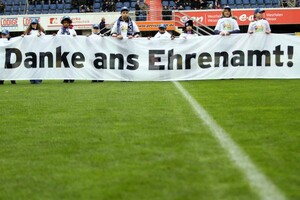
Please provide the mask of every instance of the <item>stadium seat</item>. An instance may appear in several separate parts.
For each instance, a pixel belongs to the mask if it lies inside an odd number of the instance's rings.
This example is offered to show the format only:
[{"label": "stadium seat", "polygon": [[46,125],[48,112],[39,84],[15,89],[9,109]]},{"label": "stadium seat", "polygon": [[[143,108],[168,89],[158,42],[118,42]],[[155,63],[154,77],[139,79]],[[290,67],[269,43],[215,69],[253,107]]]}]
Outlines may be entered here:
[{"label": "stadium seat", "polygon": [[185,10],[191,10],[191,6],[185,6]]},{"label": "stadium seat", "polygon": [[228,4],[227,0],[221,0],[221,6],[222,8],[227,5],[228,5]]},{"label": "stadium seat", "polygon": [[162,6],[168,6],[169,5],[169,1],[162,1]]},{"label": "stadium seat", "polygon": [[264,5],[264,0],[257,0],[257,3],[258,7],[263,7]]},{"label": "stadium seat", "polygon": [[277,0],[272,0],[272,7],[281,7],[279,5],[279,1]]},{"label": "stadium seat", "polygon": [[176,6],[175,2],[172,0],[170,1],[169,2],[169,7],[171,7]]},{"label": "stadium seat", "polygon": [[37,4],[35,7],[36,13],[41,13],[42,11],[42,4]]},{"label": "stadium seat", "polygon": [[236,0],[236,4],[237,8],[240,7],[238,8],[243,8],[243,4],[242,0]]},{"label": "stadium seat", "polygon": [[124,3],[123,1],[123,6],[128,7],[126,8],[130,8],[130,2],[126,1]]},{"label": "stadium seat", "polygon": [[251,7],[257,7],[257,3],[256,0],[250,0]]},{"label": "stadium seat", "polygon": [[230,7],[234,7],[235,3],[235,0],[228,0],[228,4]]}]

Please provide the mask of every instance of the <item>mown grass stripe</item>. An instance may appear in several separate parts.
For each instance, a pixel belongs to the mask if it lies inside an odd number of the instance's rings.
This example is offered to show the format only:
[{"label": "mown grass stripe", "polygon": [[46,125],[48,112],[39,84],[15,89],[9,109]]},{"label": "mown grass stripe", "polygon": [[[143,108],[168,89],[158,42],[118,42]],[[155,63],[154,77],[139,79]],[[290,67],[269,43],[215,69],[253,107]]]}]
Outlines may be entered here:
[{"label": "mown grass stripe", "polygon": [[283,193],[262,173],[255,165],[247,155],[230,137],[222,127],[218,125],[215,121],[207,112],[189,93],[179,82],[173,82],[177,89],[181,92],[183,96],[190,104],[196,113],[199,118],[208,126],[211,131],[212,135],[216,138],[222,147],[228,152],[229,156],[232,161],[240,170],[244,175],[247,180],[248,180],[249,184],[262,200],[282,200],[286,199]]}]

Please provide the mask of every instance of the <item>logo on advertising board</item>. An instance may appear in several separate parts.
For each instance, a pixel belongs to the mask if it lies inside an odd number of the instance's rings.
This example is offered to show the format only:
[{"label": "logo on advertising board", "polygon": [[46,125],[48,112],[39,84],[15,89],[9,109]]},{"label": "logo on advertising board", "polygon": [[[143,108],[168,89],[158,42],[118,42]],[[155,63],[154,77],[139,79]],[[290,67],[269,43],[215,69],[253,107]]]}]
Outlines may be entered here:
[{"label": "logo on advertising board", "polygon": [[40,17],[23,17],[23,26],[25,27],[29,26],[32,20],[37,19],[40,23]]},{"label": "logo on advertising board", "polygon": [[60,24],[60,19],[56,17],[50,17],[49,20],[49,24],[51,25],[55,25]]},{"label": "logo on advertising board", "polygon": [[1,18],[1,28],[4,29],[13,30],[17,30],[18,28],[18,19],[17,17],[13,17],[11,18]]}]

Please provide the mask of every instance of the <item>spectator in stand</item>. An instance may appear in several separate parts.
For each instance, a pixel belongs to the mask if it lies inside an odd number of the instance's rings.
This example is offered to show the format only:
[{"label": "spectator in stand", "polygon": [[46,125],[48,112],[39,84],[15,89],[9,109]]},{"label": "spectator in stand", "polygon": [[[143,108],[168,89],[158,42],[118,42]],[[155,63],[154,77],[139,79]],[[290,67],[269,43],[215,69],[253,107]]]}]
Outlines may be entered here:
[{"label": "spectator in stand", "polygon": [[164,6],[162,12],[162,16],[163,20],[172,20],[172,12],[169,8],[168,6]]},{"label": "spectator in stand", "polygon": [[263,14],[266,11],[260,8],[256,8],[254,11],[254,20],[251,22],[250,23],[248,29],[248,33],[252,34],[253,33],[264,33],[269,34],[271,33],[271,29],[268,21],[263,18]]},{"label": "spectator in stand", "polygon": [[115,2],[111,1],[110,3],[110,7],[109,8],[110,12],[115,12],[116,10],[116,6]]},{"label": "spectator in stand", "polygon": [[85,7],[84,5],[80,5],[78,9],[79,14],[80,13],[82,13],[86,12]]},{"label": "spectator in stand", "polygon": [[191,4],[191,8],[192,10],[196,10],[200,9],[200,0],[192,0]]},{"label": "spectator in stand", "polygon": [[102,11],[105,12],[109,12],[110,10],[110,6],[108,0],[105,0],[103,3],[102,7]]},{"label": "spectator in stand", "polygon": [[139,29],[135,22],[129,17],[129,9],[126,7],[122,7],[121,10],[121,15],[118,19],[114,24],[111,30],[112,34],[112,37],[115,37],[119,39],[128,38],[128,39],[137,38],[139,37],[140,33]]},{"label": "spectator in stand", "polygon": [[2,3],[2,0],[0,3],[0,12],[3,13],[4,13],[5,8],[5,4]]},{"label": "spectator in stand", "polygon": [[[45,32],[43,27],[39,24],[38,19],[32,19],[30,24],[27,28],[22,36],[26,35],[37,36],[45,35]],[[30,83],[33,84],[41,84],[42,82],[42,80],[30,80]]]},{"label": "spectator in stand", "polygon": [[[63,16],[62,20],[61,21],[62,27],[58,30],[57,35],[65,35],[74,36],[74,38],[77,34],[75,30],[73,28],[72,21],[70,17],[68,16]],[[74,83],[75,80],[71,79],[66,79],[62,82],[67,83]]]},{"label": "spectator in stand", "polygon": [[208,7],[208,5],[207,0],[200,0],[200,9],[207,9]]},{"label": "spectator in stand", "polygon": [[184,9],[183,5],[179,5],[178,10],[184,10]]},{"label": "spectator in stand", "polygon": [[225,6],[222,12],[222,16],[221,17],[218,21],[214,31],[215,34],[219,34],[223,36],[229,35],[235,33],[239,33],[240,31],[237,21],[232,15],[231,9],[229,6]]},{"label": "spectator in stand", "polygon": [[86,5],[86,12],[93,12],[93,7],[89,5]]},{"label": "spectator in stand", "polygon": [[106,28],[106,24],[105,19],[103,16],[99,25],[100,31],[100,32],[102,35],[107,36],[108,34],[109,29]]},{"label": "spectator in stand", "polygon": [[140,21],[140,17],[138,16],[142,13],[140,11],[141,9],[139,0],[137,0],[135,6],[135,11],[136,21]]},{"label": "spectator in stand", "polygon": [[198,35],[194,32],[193,27],[194,29],[193,24],[193,20],[189,20],[185,22],[185,28],[184,32],[180,34],[179,38],[187,39],[192,38],[198,37]]},{"label": "spectator in stand", "polygon": [[[9,30],[5,29],[1,31],[1,38],[5,39],[10,40],[11,36],[10,38]],[[3,85],[4,84],[4,80],[0,80],[0,85]],[[16,84],[16,81],[15,80],[11,80],[11,84]]]}]

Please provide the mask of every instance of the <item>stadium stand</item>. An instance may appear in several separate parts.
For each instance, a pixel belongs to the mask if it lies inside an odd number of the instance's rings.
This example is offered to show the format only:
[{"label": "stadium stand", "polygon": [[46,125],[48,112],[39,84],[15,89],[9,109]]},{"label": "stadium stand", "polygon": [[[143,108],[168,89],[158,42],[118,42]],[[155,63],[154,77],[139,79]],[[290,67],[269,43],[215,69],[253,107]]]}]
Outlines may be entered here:
[{"label": "stadium stand", "polygon": [[[76,0],[11,0],[0,0],[0,14],[3,15],[33,14],[66,13],[75,13],[79,12],[79,6],[84,2],[88,2],[92,4],[90,10],[96,12],[103,12],[102,7],[104,2],[108,1],[111,8],[107,11],[114,11],[119,12],[123,6],[127,6],[131,11],[135,11],[135,6],[136,0],[93,0],[88,1]],[[238,9],[249,8],[262,7],[269,8],[284,7],[283,4],[286,0],[219,0],[220,7],[223,7],[227,5],[231,6],[233,8],[240,8]],[[186,10],[191,10],[191,3],[181,0],[161,0],[161,6],[163,7],[167,6],[171,9],[177,9],[177,6],[180,1],[185,2],[180,4]],[[208,1],[208,0],[204,3],[208,6],[201,6],[202,9],[209,9],[214,2],[215,1]],[[299,0],[296,0],[294,6],[299,6]],[[292,7],[292,4],[288,4],[287,3],[288,7]],[[87,12],[86,8],[87,4],[85,6],[85,11]],[[145,2],[143,0],[139,2]]]}]

